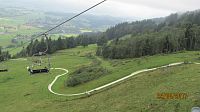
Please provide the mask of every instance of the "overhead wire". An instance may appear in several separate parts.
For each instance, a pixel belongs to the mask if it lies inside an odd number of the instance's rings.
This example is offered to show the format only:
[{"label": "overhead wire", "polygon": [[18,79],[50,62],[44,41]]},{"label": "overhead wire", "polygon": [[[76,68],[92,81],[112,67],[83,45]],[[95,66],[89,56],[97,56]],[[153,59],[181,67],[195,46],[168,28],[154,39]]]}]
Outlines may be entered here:
[{"label": "overhead wire", "polygon": [[[79,13],[74,16],[59,24],[54,27],[53,27],[46,31],[42,33],[38,34],[28,41],[22,44],[22,48],[23,47],[27,44],[36,39],[42,36],[47,34],[57,28],[70,21],[78,17],[83,14],[96,7],[107,1],[108,0],[104,0],[100,2],[85,10]],[[6,50],[9,52],[11,52],[19,48],[17,47],[13,48],[10,50]]]}]

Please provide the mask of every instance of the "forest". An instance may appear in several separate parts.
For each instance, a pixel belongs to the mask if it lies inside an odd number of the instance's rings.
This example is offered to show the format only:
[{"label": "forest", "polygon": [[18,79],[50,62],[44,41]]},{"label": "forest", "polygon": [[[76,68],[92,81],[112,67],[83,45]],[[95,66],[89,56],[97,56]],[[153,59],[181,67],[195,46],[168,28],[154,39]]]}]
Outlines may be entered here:
[{"label": "forest", "polygon": [[[179,13],[172,14],[167,17],[163,18],[149,19],[147,20],[137,21],[130,23],[127,22],[119,24],[106,30],[105,32],[99,33],[92,33],[82,34],[77,37],[64,38],[63,39],[61,35],[57,40],[52,40],[50,36],[48,40],[44,39],[32,41],[29,45],[14,57],[30,56],[40,51],[44,51],[46,48],[46,43],[48,43],[49,48],[48,53],[53,53],[59,50],[73,48],[77,46],[81,46],[85,47],[91,44],[97,44],[98,48],[96,52],[97,55],[106,58],[116,59],[131,58],[164,53],[171,53],[179,51],[188,50],[190,51],[195,50],[200,50],[200,12],[198,9],[197,11],[187,12],[183,14],[177,14]],[[127,35],[131,35],[131,38],[122,38]]]},{"label": "forest", "polygon": [[[189,12],[182,14],[183,15],[177,14],[172,14],[159,23],[154,21],[154,19],[148,20],[139,21],[131,23],[124,23],[117,25],[114,27],[107,30],[105,34],[106,38],[110,39],[114,39],[109,43],[106,43],[99,47],[98,46],[97,52],[96,54],[105,58],[118,59],[128,58],[132,58],[144,56],[151,55],[166,53],[171,53],[179,51],[187,50],[189,51],[196,50],[194,51],[200,50],[200,12],[198,9],[197,11]],[[124,36],[128,34],[131,34],[131,38],[129,38],[123,39],[123,35]]]},{"label": "forest", "polygon": [[109,44],[105,44],[101,47],[99,47],[97,51],[97,55],[101,55],[105,58],[117,59],[130,58],[145,56],[166,53],[171,53],[179,51],[187,50],[191,51],[192,50],[196,50],[194,51],[200,50],[200,27],[196,25],[192,24],[187,24],[182,26],[184,27],[182,28],[178,28],[170,27],[166,29],[163,31],[147,33],[141,35],[133,36],[132,34],[132,37],[124,40],[116,39]]}]

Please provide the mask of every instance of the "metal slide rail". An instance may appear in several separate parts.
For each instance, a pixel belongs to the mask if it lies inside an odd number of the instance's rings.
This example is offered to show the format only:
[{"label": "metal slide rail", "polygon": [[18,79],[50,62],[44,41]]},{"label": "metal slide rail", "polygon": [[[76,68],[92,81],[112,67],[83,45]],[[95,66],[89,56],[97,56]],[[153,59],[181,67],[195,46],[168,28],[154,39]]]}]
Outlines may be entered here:
[{"label": "metal slide rail", "polygon": [[[102,86],[96,88],[85,92],[73,94],[65,94],[57,93],[52,90],[52,87],[57,80],[59,78],[67,74],[69,71],[63,68],[52,68],[50,69],[61,70],[65,71],[66,72],[60,75],[57,75],[54,79],[48,86],[48,90],[52,93],[59,96],[65,96],[69,97],[76,96],[86,95],[90,95],[94,92],[96,92],[109,87],[115,84],[119,83],[132,77],[138,74],[150,71],[152,71],[160,69],[169,67],[176,66],[184,64],[184,62],[177,62],[179,63],[174,63],[159,67],[157,67],[149,69],[145,69],[134,72],[132,74],[117,80]],[[189,62],[191,64],[195,64],[200,65],[200,63],[193,62],[195,63]]]}]

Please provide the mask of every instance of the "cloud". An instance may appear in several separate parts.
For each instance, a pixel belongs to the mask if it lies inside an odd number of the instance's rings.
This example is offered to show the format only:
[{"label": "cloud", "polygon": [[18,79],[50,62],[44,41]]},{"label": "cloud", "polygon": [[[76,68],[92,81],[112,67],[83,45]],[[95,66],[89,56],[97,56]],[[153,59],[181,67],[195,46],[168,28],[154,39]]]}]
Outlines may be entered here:
[{"label": "cloud", "polygon": [[[166,16],[170,14],[171,13],[179,12],[183,12],[193,10],[195,10],[199,8],[200,0],[107,0],[105,3],[88,12],[89,13],[100,15],[108,15],[122,17],[136,17],[144,19],[145,18],[151,18],[155,17]],[[1,1],[5,2],[9,2],[10,1],[10,4],[13,4],[13,2],[19,3],[24,3],[28,6],[33,7],[39,7],[40,9],[44,9],[52,11],[73,12],[77,12],[77,13],[103,0],[83,0],[85,1],[76,0],[0,0]]]},{"label": "cloud", "polygon": [[[103,4],[97,7],[90,11],[89,12],[89,13],[103,15],[109,15],[113,16],[122,17],[143,18],[148,18],[164,16],[169,15],[172,11],[161,9],[157,9],[153,7],[148,7],[147,5],[139,4],[140,3],[135,4],[135,3],[129,0],[122,1],[118,0],[108,0]],[[77,12],[81,11],[101,1],[102,0],[88,0],[81,3],[80,4],[80,0],[57,0],[56,2],[53,0],[48,0],[48,3],[54,6],[58,6],[66,11],[68,11],[70,8],[70,11]]]},{"label": "cloud", "polygon": [[153,8],[165,10],[179,11],[183,11],[192,10],[200,8],[199,6],[200,2],[199,0],[122,0],[124,1],[120,0],[111,0],[114,1],[120,2],[122,3],[137,4]]},{"label": "cloud", "polygon": [[140,19],[149,18],[160,17],[168,15],[173,12],[169,10],[159,9],[153,7],[149,7],[145,5],[139,4],[134,4],[127,2],[120,2],[116,1],[112,0],[114,1],[110,1],[106,4],[104,4],[110,7],[105,9],[112,11],[110,13],[114,15],[115,16],[116,16],[135,17],[142,18]]},{"label": "cloud", "polygon": [[[90,11],[90,13],[100,14],[107,15],[123,17],[130,17],[149,18],[158,17],[162,16],[166,16],[170,14],[171,13],[180,12],[184,12],[190,10],[194,10],[200,8],[199,6],[200,2],[199,0],[107,0],[105,3]],[[65,8],[66,11],[69,10],[77,12],[87,8],[103,0],[89,0],[85,1],[75,0],[43,0],[50,3],[55,6],[59,6],[61,8]]]}]

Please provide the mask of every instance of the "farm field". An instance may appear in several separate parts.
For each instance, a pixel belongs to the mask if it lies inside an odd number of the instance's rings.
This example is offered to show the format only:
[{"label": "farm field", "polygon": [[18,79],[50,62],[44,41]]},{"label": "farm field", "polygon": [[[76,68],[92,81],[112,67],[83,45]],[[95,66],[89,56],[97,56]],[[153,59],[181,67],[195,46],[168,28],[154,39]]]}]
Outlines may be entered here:
[{"label": "farm field", "polygon": [[[12,39],[16,37],[16,35],[26,35],[30,36],[37,33],[38,32],[44,31],[42,29],[26,25],[25,25],[28,20],[26,19],[28,18],[23,17],[19,17],[15,19],[11,18],[1,18],[0,21],[0,45],[3,47],[7,47],[13,45],[17,45],[17,43],[13,43],[12,40]],[[22,41],[27,41],[27,39],[23,39],[25,40],[18,40],[20,41],[19,44]]]},{"label": "farm field", "polygon": [[[38,74],[31,77],[25,68],[29,65],[29,61],[19,60],[11,60],[5,63],[9,68],[9,73],[0,73],[0,105],[1,111],[10,112],[56,112],[54,111],[61,112],[65,111],[74,112],[91,112],[96,111],[101,112],[110,111],[108,112],[123,111],[129,112],[148,111],[154,111],[158,110],[163,111],[172,111],[176,110],[181,111],[186,111],[190,110],[192,106],[196,106],[200,105],[198,96],[199,90],[199,69],[200,65],[196,65],[190,64],[153,71],[154,72],[143,73],[131,78],[123,83],[120,84],[94,95],[82,98],[76,97],[65,97],[53,95],[48,91],[47,86],[51,83],[55,76],[63,73],[63,71],[57,70],[52,70],[50,74]],[[101,65],[107,68],[110,72],[110,74],[101,77],[97,80],[94,80],[84,84],[74,87],[66,87],[64,83],[68,77],[64,76],[58,79],[53,87],[54,91],[65,94],[83,92],[103,85],[128,75],[135,71],[147,68],[151,68],[177,62],[186,61],[199,62],[200,53],[195,51],[193,52],[185,52],[172,54],[149,56],[140,58],[117,60],[107,60],[97,57],[101,61]],[[88,53],[94,54],[96,49],[96,45],[91,45],[87,48],[81,47],[60,51],[52,55],[51,56],[52,68],[65,68],[71,73],[79,67],[83,65],[89,65],[93,60],[93,58],[86,57]],[[160,100],[155,97],[158,92],[168,92],[166,93],[175,92],[188,93],[189,95],[188,99],[182,100]],[[113,105],[108,107],[107,105]]]}]

